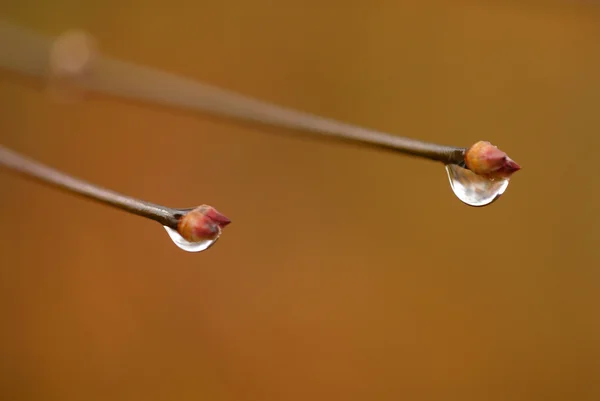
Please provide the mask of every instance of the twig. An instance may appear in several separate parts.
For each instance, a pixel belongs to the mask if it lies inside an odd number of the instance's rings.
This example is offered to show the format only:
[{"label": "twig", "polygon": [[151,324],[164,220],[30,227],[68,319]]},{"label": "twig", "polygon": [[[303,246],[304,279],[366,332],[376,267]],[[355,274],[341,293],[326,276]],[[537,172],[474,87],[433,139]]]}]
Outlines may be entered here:
[{"label": "twig", "polygon": [[[398,152],[450,164],[464,165],[465,148],[444,146],[375,131],[265,102],[224,89],[169,73],[96,54],[92,39],[87,34],[71,32],[56,38],[41,35],[0,19],[0,66],[22,74],[45,77],[52,74],[50,66],[51,60],[54,70],[66,74],[61,78],[70,79],[94,91],[117,96],[179,108],[210,113],[216,115],[293,130],[317,138],[330,139]],[[61,57],[71,52],[72,56],[64,67],[61,63]],[[80,60],[78,68],[73,69],[73,59]]]},{"label": "twig", "polygon": [[346,131],[342,131],[338,133],[330,132],[321,132],[321,134],[329,136],[340,141],[358,144],[369,147],[381,149],[423,158],[448,164],[456,164],[466,168],[465,159],[466,148],[461,148],[430,143],[409,138],[382,133],[360,128],[355,128],[354,132]]},{"label": "twig", "polygon": [[163,225],[177,230],[180,218],[185,214],[185,210],[174,209],[133,198],[101,187],[71,176],[28,158],[0,144],[0,166],[4,167],[25,177],[62,190],[123,210],[127,212],[151,219]]}]

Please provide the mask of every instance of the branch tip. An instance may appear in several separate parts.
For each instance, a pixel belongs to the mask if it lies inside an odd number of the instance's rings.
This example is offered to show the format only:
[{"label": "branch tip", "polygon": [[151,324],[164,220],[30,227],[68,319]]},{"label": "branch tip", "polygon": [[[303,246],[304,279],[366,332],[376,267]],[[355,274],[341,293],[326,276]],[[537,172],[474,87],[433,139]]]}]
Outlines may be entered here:
[{"label": "branch tip", "polygon": [[485,141],[479,141],[472,145],[465,153],[465,163],[468,169],[479,175],[486,176],[492,178],[510,178],[512,174],[520,170],[521,166],[513,160],[505,153],[489,142]]},{"label": "branch tip", "polygon": [[231,223],[231,220],[211,206],[207,205],[202,205],[185,214],[178,223],[177,230],[182,237],[188,241],[193,242],[197,242],[207,240],[213,240],[219,237],[224,228]]}]

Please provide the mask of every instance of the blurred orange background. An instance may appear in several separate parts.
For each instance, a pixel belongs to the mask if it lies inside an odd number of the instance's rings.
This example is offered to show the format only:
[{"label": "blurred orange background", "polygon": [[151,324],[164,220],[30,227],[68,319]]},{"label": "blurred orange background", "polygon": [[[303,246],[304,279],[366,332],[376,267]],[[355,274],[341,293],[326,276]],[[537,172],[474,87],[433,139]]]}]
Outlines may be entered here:
[{"label": "blurred orange background", "polygon": [[165,70],[287,106],[371,128],[449,145],[466,146],[482,138],[496,144],[523,166],[500,201],[480,210],[463,205],[451,192],[442,165],[408,157],[282,135],[275,130],[99,96],[78,104],[55,104],[29,80],[4,71],[0,73],[0,143],[66,172],[133,196],[176,208],[211,203],[234,221],[216,246],[203,254],[186,253],[175,247],[158,224],[51,189],[0,170],[0,398],[7,400],[241,400],[600,400],[600,314],[598,234],[598,187],[596,154],[600,145],[600,6],[593,2],[401,1],[155,1],[86,2],[24,0],[0,5],[0,16],[52,36],[77,27],[95,36],[104,54]]}]

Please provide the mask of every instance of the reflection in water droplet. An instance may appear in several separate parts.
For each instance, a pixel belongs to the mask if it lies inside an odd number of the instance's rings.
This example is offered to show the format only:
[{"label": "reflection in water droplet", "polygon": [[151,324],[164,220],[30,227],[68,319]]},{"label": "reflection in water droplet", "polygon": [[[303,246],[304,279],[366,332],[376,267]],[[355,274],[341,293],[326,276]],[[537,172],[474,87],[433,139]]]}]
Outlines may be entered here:
[{"label": "reflection in water droplet", "polygon": [[197,242],[192,242],[188,241],[181,236],[177,231],[169,227],[164,226],[168,234],[175,244],[181,249],[188,252],[201,252],[206,250],[212,246],[219,239],[220,235],[214,239],[210,240],[204,240]]},{"label": "reflection in water droplet", "polygon": [[503,178],[493,179],[478,175],[467,169],[461,167],[457,165],[445,165],[451,187],[456,196],[463,202],[470,206],[479,207],[489,205],[499,198],[505,191],[509,183],[509,179]]}]

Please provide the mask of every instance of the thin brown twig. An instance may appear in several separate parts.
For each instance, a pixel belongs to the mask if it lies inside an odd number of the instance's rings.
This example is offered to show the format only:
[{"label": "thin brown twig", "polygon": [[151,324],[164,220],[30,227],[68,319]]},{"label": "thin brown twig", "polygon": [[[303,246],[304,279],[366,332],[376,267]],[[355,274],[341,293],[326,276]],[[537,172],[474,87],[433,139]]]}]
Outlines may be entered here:
[{"label": "thin brown twig", "polygon": [[165,226],[176,229],[180,218],[185,214],[186,210],[170,208],[130,197],[96,185],[69,175],[26,157],[0,144],[0,166],[33,180],[113,207],[144,217],[151,219]]},{"label": "thin brown twig", "polygon": [[261,101],[235,92],[159,70],[96,54],[96,50],[89,35],[68,33],[58,38],[47,37],[0,19],[0,43],[3,50],[0,54],[0,67],[15,71],[22,74],[48,78],[50,60],[59,64],[61,53],[54,54],[56,44],[68,47],[76,44],[70,51],[79,52],[85,49],[92,56],[79,72],[68,70],[70,78],[91,90],[111,95],[188,110],[199,111],[243,121],[263,124],[295,131],[314,138],[331,139],[363,146],[388,150],[441,162],[445,164],[458,164],[464,166],[465,148],[445,146],[376,131]]}]

